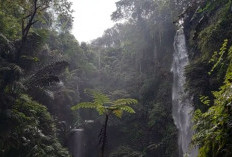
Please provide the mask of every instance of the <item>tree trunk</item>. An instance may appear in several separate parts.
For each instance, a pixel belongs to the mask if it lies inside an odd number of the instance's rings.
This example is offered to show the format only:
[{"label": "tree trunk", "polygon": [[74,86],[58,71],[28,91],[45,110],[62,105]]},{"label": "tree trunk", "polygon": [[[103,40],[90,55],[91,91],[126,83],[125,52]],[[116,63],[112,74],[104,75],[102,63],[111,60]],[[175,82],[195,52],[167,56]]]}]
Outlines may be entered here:
[{"label": "tree trunk", "polygon": [[[21,27],[22,31],[21,44],[17,52],[16,57],[16,62],[19,62],[20,57],[25,43],[27,39],[28,34],[32,26],[33,25],[38,21],[34,21],[34,19],[38,11],[39,7],[37,6],[38,0],[34,0],[33,3],[34,3],[33,6],[33,12],[29,15],[28,15],[22,19],[22,29]],[[28,22],[25,28],[24,25],[24,20],[28,20]]]},{"label": "tree trunk", "polygon": [[100,157],[104,157],[105,145],[106,145],[107,131],[107,127],[108,119],[109,115],[106,114],[104,126],[103,135],[102,145],[101,149],[101,153]]}]

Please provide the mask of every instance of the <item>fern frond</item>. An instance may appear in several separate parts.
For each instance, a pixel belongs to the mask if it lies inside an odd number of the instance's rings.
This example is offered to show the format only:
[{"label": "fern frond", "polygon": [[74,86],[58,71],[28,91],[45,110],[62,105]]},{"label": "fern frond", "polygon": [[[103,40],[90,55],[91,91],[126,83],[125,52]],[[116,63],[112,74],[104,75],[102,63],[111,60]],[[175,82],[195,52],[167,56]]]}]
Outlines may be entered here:
[{"label": "fern frond", "polygon": [[129,106],[121,106],[119,109],[123,111],[125,111],[129,113],[135,113],[134,109]]},{"label": "fern frond", "polygon": [[113,102],[114,105],[125,105],[136,104],[139,102],[135,99],[128,98],[126,99],[118,99]]},{"label": "fern frond", "polygon": [[33,77],[39,77],[47,75],[57,75],[59,74],[69,65],[68,62],[64,61],[59,61],[52,63],[44,67],[35,73]]},{"label": "fern frond", "polygon": [[103,106],[99,106],[99,104],[96,108],[97,112],[100,114],[98,115],[103,115],[106,111],[105,107]]},{"label": "fern frond", "polygon": [[0,73],[4,73],[12,70],[11,69],[10,67],[1,67],[0,69]]},{"label": "fern frond", "polygon": [[102,105],[110,102],[110,99],[105,95],[101,93],[94,93],[93,98],[94,96],[94,102],[99,104],[103,104]]},{"label": "fern frond", "polygon": [[23,74],[23,69],[19,66],[13,63],[12,63],[10,64],[9,65],[9,66],[11,69],[15,74],[19,74],[19,75]]},{"label": "fern frond", "polygon": [[32,88],[36,86],[48,86],[52,83],[53,83],[57,82],[56,83],[60,81],[58,77],[56,76],[50,75],[48,76],[43,76],[38,78],[32,77],[28,79],[25,81],[24,80],[24,84],[29,88]]},{"label": "fern frond", "polygon": [[103,105],[109,103],[110,103],[110,101],[109,97],[104,94],[101,93],[94,90],[86,90],[86,92],[93,96],[94,100],[95,103],[98,104]]},{"label": "fern frond", "polygon": [[112,113],[116,116],[120,118],[122,117],[123,111],[118,109],[117,110],[113,110],[113,112]]},{"label": "fern frond", "polygon": [[97,109],[97,105],[95,103],[89,102],[84,102],[80,103],[76,105],[71,107],[71,110],[77,110],[83,108],[93,108]]},{"label": "fern frond", "polygon": [[48,101],[52,100],[50,101],[54,100],[54,92],[52,91],[39,86],[33,86],[29,87],[25,86],[27,87],[27,91],[29,94],[30,95],[33,97],[39,98],[43,98],[43,100],[50,100]]}]

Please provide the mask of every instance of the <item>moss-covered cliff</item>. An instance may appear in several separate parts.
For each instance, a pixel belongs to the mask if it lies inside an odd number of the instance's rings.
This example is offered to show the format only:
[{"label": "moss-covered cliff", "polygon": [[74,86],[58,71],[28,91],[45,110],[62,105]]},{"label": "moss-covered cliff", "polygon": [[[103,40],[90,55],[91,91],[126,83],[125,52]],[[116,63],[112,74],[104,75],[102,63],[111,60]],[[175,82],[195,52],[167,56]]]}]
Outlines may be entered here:
[{"label": "moss-covered cliff", "polygon": [[190,65],[186,67],[186,72],[185,72],[187,79],[186,87],[193,96],[196,110],[194,116],[194,121],[195,123],[194,128],[196,133],[193,138],[193,143],[199,146],[199,156],[205,157],[218,156],[232,156],[231,145],[231,134],[232,130],[231,121],[232,117],[231,110],[231,100],[232,95],[231,86],[231,57],[232,25],[232,19],[231,0],[220,0],[214,1],[208,0],[194,4],[186,10],[185,27],[185,32],[187,37],[187,41],[189,49]]},{"label": "moss-covered cliff", "polygon": [[198,104],[197,100],[200,95],[205,95],[212,96],[211,91],[217,90],[223,82],[226,68],[220,70],[220,73],[216,74],[215,73],[210,76],[209,77],[208,73],[212,67],[212,63],[208,63],[215,51],[219,51],[225,39],[228,39],[229,43],[231,42],[232,38],[232,23],[231,0],[224,0],[210,1],[208,0],[191,6],[191,8],[187,10],[187,17],[185,23],[185,32],[187,37],[187,41],[189,48],[190,62],[192,63],[186,68],[187,84],[188,88],[195,97],[195,103]]}]

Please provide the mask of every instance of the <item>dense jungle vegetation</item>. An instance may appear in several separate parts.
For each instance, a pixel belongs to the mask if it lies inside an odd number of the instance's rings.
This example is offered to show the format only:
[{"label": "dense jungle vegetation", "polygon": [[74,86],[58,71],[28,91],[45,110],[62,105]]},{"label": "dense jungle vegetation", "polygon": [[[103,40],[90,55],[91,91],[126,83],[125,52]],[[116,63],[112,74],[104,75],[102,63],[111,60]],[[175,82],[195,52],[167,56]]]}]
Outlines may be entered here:
[{"label": "dense jungle vegetation", "polygon": [[[115,3],[117,8],[111,15],[112,21],[120,21],[112,27],[106,30],[102,36],[88,43],[79,43],[71,33],[73,21],[72,12],[72,4],[67,0],[0,0],[0,157],[66,157],[73,156],[72,151],[73,146],[70,145],[72,130],[76,128],[84,128],[83,157],[96,157],[103,145],[106,157],[178,157],[178,132],[172,117],[172,76],[171,67],[174,49],[173,45],[176,28],[175,24],[180,18],[184,18],[184,27],[189,53],[190,64],[185,68],[186,84],[186,90],[192,98],[195,109],[193,116],[193,125],[194,133],[191,146],[199,148],[199,157],[232,157],[232,151],[232,47],[232,0],[119,0]],[[100,134],[106,130],[102,129],[107,126],[107,138]],[[94,120],[94,123],[86,123],[86,120]],[[116,117],[108,116],[112,112]],[[92,91],[90,95],[85,91]]]}]

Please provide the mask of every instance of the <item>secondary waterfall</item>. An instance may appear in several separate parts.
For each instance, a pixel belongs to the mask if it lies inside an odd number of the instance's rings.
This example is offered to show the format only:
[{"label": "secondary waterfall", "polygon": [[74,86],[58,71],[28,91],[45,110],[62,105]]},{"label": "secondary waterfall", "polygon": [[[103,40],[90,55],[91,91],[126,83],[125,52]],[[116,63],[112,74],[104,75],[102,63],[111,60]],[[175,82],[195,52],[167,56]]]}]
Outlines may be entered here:
[{"label": "secondary waterfall", "polygon": [[174,43],[174,50],[172,70],[173,74],[173,79],[172,100],[172,115],[176,126],[178,130],[178,139],[179,153],[179,157],[187,156],[190,157],[196,157],[198,152],[194,149],[190,151],[189,146],[193,132],[191,128],[192,126],[191,122],[192,114],[193,109],[191,100],[190,98],[184,89],[185,80],[184,71],[185,66],[189,63],[186,45],[183,23],[183,19],[180,19],[178,25],[178,29],[175,36]]},{"label": "secondary waterfall", "polygon": [[69,142],[70,140],[69,145],[70,151],[73,157],[84,157],[84,140],[83,142],[84,138],[83,140],[84,133],[84,129],[73,129],[71,132]]}]

